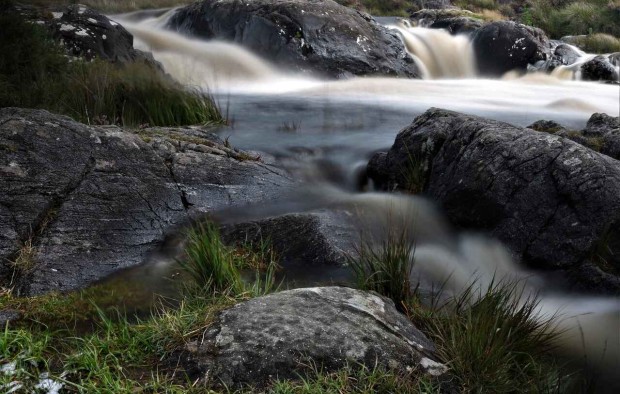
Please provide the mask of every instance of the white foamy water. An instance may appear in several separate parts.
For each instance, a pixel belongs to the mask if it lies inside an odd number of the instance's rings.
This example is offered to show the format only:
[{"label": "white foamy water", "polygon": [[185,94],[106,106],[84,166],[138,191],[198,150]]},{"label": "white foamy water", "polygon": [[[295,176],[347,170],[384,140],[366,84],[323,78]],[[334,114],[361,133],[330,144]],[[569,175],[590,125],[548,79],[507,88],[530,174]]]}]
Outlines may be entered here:
[{"label": "white foamy water", "polygon": [[412,27],[407,21],[402,21],[397,24],[387,26],[399,32],[408,51],[415,59],[417,64],[421,71],[424,79],[451,78],[474,78],[476,73],[475,57],[470,39],[464,35],[451,35],[446,30],[417,27]]},{"label": "white foamy water", "polygon": [[[564,80],[550,75],[538,74],[503,80],[456,78],[473,76],[474,62],[465,36],[451,36],[445,32],[431,29],[398,27],[405,37],[405,42],[424,64],[430,75],[454,79],[432,79],[422,80],[367,77],[336,81],[323,81],[303,76],[287,74],[260,57],[235,44],[215,41],[203,41],[186,37],[176,33],[162,30],[160,18],[139,23],[124,22],[124,26],[135,36],[137,47],[153,52],[154,57],[163,64],[167,72],[184,84],[200,87],[207,91],[224,94],[253,94],[280,95],[284,93],[313,97],[324,97],[337,100],[376,103],[377,105],[418,111],[433,106],[481,115],[490,111],[503,111],[513,113],[539,113],[540,118],[548,117],[555,118],[562,115],[584,118],[594,112],[603,112],[618,116],[618,90],[616,86]],[[441,61],[446,57],[447,63]]]}]

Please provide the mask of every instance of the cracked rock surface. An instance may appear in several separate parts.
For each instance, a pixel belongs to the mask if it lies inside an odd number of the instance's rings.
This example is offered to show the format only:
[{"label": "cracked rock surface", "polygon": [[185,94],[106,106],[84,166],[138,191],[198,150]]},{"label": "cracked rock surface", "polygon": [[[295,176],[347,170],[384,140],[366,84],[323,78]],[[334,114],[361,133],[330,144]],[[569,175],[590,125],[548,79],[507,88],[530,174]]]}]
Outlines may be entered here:
[{"label": "cracked rock surface", "polygon": [[273,198],[292,183],[285,172],[262,163],[252,156],[224,145],[216,136],[199,129],[146,129],[137,134],[114,127],[90,127],[47,111],[5,108],[0,110],[0,277],[6,286],[12,275],[11,263],[30,242],[34,248],[30,255],[34,267],[11,283],[23,294],[39,294],[54,290],[64,291],[82,288],[120,269],[142,263],[147,255],[162,243],[166,234],[197,216],[216,209]]},{"label": "cracked rock surface", "polygon": [[[423,193],[439,203],[450,220],[459,227],[486,231],[503,242],[523,261],[538,268],[566,270],[579,287],[603,292],[620,293],[620,281],[617,275],[620,270],[620,161],[596,152],[565,138],[482,118],[439,109],[430,109],[399,133],[390,151],[376,154],[368,165],[369,176],[382,187],[388,189],[401,188],[405,183],[405,173],[412,160],[423,167]],[[593,133],[596,122],[591,120],[588,126]]]},{"label": "cracked rock surface", "polygon": [[392,301],[368,292],[339,287],[319,287],[285,291],[241,303],[221,313],[213,324],[194,342],[188,345],[186,362],[198,377],[231,386],[238,387],[248,384],[262,386],[274,379],[298,378],[303,372],[309,358],[329,372],[359,362],[371,368],[378,365],[405,373],[415,370],[425,372],[437,377],[447,373],[446,366],[436,362],[434,345],[403,315],[397,311]]},{"label": "cracked rock surface", "polygon": [[345,77],[353,75],[389,75],[407,77],[420,77],[413,59],[406,51],[403,43],[396,33],[376,23],[371,16],[341,5],[331,0],[254,0],[250,2],[234,0],[205,0],[182,8],[169,20],[168,28],[209,39],[216,39],[234,42],[281,65],[289,66],[294,69],[331,77]]}]

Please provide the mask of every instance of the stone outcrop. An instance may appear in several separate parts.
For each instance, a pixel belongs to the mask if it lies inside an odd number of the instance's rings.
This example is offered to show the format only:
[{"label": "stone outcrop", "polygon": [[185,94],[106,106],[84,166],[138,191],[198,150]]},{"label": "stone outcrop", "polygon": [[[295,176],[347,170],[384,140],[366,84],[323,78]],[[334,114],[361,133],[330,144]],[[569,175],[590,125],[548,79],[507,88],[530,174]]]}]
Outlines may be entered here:
[{"label": "stone outcrop", "polygon": [[528,65],[533,65],[540,61],[545,61],[549,56],[549,47],[548,39],[542,30],[510,21],[490,22],[478,30],[473,39],[473,46],[479,71],[484,76],[500,76],[509,71],[526,71]]},{"label": "stone outcrop", "polygon": [[[4,285],[13,278],[11,285],[22,294],[38,294],[54,290],[65,291],[83,287],[121,269],[142,263],[148,254],[158,248],[168,233],[193,218],[217,209],[237,204],[241,205],[272,198],[292,183],[285,172],[262,163],[253,155],[230,148],[215,136],[199,128],[155,128],[133,133],[114,126],[90,127],[46,111],[5,108],[0,110],[0,272]],[[13,263],[20,258],[27,267],[19,267],[15,278]]]},{"label": "stone outcrop", "polygon": [[580,67],[582,79],[588,81],[602,81],[620,83],[617,69],[611,62],[609,56],[597,56],[586,62]]},{"label": "stone outcrop", "polygon": [[[580,285],[602,291],[620,292],[620,281],[616,275],[620,272],[620,162],[564,138],[514,126],[505,123],[438,109],[431,109],[416,119],[413,124],[400,132],[389,152],[376,154],[369,163],[368,174],[377,184],[386,189],[404,187],[406,170],[412,166],[419,169],[423,193],[439,203],[451,222],[462,228],[483,230],[506,243],[515,254],[530,265],[547,269],[562,269],[572,273]],[[591,121],[590,130],[598,123]]]},{"label": "stone outcrop", "polygon": [[397,33],[378,24],[368,15],[340,5],[331,0],[256,0],[249,2],[237,0],[205,0],[183,8],[171,17],[167,27],[181,32],[203,38],[234,42],[286,68],[331,77],[345,77],[355,75],[387,75],[405,77],[418,77],[419,73],[413,60],[407,52]]},{"label": "stone outcrop", "polygon": [[330,265],[335,266],[346,265],[346,255],[352,255],[359,240],[354,237],[357,233],[355,227],[350,223],[350,219],[346,213],[332,210],[319,210],[311,212],[287,214],[225,226],[222,236],[229,243],[235,243],[269,241],[277,255],[287,261],[301,261],[305,265]]},{"label": "stone outcrop", "polygon": [[420,26],[431,28],[444,29],[453,34],[473,34],[483,26],[483,21],[474,17],[474,14],[468,11],[459,9],[424,9],[411,14],[410,19]]},{"label": "stone outcrop", "polygon": [[538,121],[528,127],[534,130],[549,133],[570,139],[593,150],[611,157],[620,161],[620,118],[598,113],[592,115],[584,129],[579,131],[569,129],[553,121]]},{"label": "stone outcrop", "polygon": [[22,5],[17,5],[15,10],[32,23],[38,24],[48,29],[53,37],[60,42],[69,56],[78,57],[89,61],[97,58],[108,61],[121,64],[136,62],[142,62],[161,70],[161,65],[153,59],[151,54],[133,48],[133,37],[123,26],[94,10],[83,5],[53,6],[44,8]]},{"label": "stone outcrop", "polygon": [[371,368],[378,366],[406,374],[415,371],[429,374],[439,379],[447,373],[447,367],[437,361],[433,344],[403,315],[397,311],[392,301],[374,294],[342,287],[325,287],[291,290],[278,293],[244,302],[222,312],[211,326],[194,341],[188,345],[185,360],[189,370],[193,371],[193,379],[199,378],[215,384],[221,383],[229,387],[242,387],[248,384],[261,387],[276,379],[297,379],[307,373],[309,360],[324,371],[333,371],[349,365],[355,366],[361,364]]}]

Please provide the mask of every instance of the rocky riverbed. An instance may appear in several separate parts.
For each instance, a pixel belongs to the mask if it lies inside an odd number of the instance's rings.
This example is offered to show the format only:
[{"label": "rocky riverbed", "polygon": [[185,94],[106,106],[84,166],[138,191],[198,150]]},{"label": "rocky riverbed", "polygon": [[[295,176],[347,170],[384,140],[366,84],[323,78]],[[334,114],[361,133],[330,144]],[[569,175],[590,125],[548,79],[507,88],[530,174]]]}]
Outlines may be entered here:
[{"label": "rocky riverbed", "polygon": [[[512,21],[486,22],[452,8],[415,11],[408,20],[385,22],[329,0],[232,1],[207,0],[176,9],[108,17],[83,5],[39,7],[20,5],[9,9],[15,16],[45,28],[72,62],[108,61],[121,68],[143,63],[164,79],[207,91],[210,83],[222,78],[212,97],[226,113],[226,123],[173,127],[131,126],[99,118],[84,123],[39,108],[0,107],[0,322],[18,330],[41,318],[54,328],[47,309],[64,308],[62,302],[81,304],[71,296],[99,288],[111,277],[147,284],[146,292],[157,293],[164,278],[179,286],[189,278],[183,264],[191,255],[191,228],[207,219],[217,223],[217,243],[204,239],[223,256],[257,256],[252,246],[265,245],[281,268],[272,273],[271,261],[247,265],[225,291],[208,281],[201,293],[176,290],[174,306],[143,324],[103,323],[142,340],[137,346],[108,335],[109,347],[150,349],[134,357],[143,369],[147,359],[173,371],[170,384],[177,384],[176,370],[202,387],[272,389],[278,380],[292,381],[309,370],[341,371],[352,365],[394,373],[393,387],[433,387],[440,392],[466,392],[485,379],[462,367],[448,338],[471,320],[449,320],[449,316],[476,320],[481,337],[513,329],[504,325],[487,335],[476,311],[487,317],[529,308],[526,297],[541,293],[540,304],[525,315],[538,329],[523,335],[527,343],[545,330],[545,315],[568,311],[558,353],[574,361],[585,351],[576,345],[579,327],[591,368],[606,378],[620,354],[616,336],[620,271],[620,134],[617,106],[618,54],[587,54],[567,42],[549,39],[544,31]],[[53,371],[60,387],[90,382],[76,360],[55,355],[61,370],[31,372],[17,355],[5,354],[9,362],[0,361],[0,389],[37,387]],[[360,282],[360,263],[391,258],[407,265],[395,281],[417,291],[415,298],[400,299],[389,286],[369,285],[379,270]],[[519,282],[518,295],[464,298],[452,304],[448,300],[498,282]],[[421,77],[471,77],[473,71],[484,94],[467,98],[467,84],[453,80],[426,81]],[[542,345],[498,351],[505,354],[533,354],[546,362],[550,352]],[[451,305],[439,314],[430,306],[437,298]],[[395,233],[408,247],[393,250]],[[254,287],[247,284],[252,269],[257,269]],[[312,286],[267,294],[278,288]],[[491,298],[497,310],[483,310]]]}]

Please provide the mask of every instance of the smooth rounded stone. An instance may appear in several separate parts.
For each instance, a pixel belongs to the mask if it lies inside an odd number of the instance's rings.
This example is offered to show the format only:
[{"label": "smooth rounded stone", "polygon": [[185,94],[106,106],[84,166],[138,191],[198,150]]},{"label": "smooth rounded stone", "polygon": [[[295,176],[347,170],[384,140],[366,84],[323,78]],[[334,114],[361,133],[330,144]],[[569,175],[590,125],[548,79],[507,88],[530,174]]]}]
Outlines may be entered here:
[{"label": "smooth rounded stone", "polygon": [[554,52],[554,57],[558,59],[562,65],[570,65],[575,63],[581,56],[574,47],[564,44],[560,44],[555,47]]},{"label": "smooth rounded stone", "polygon": [[[616,276],[620,269],[620,162],[578,144],[565,138],[482,118],[439,109],[432,109],[415,119],[414,123],[400,132],[390,150],[376,155],[369,161],[368,172],[377,185],[387,190],[402,187],[406,181],[404,176],[413,156],[422,168],[425,194],[440,204],[449,220],[459,227],[482,230],[504,242],[516,256],[532,266],[548,269],[561,269],[575,273],[584,262],[594,262],[601,277],[605,275],[601,268]],[[572,278],[591,290],[602,290],[598,283],[602,278],[575,274]],[[620,293],[620,287],[614,287],[616,293]]]},{"label": "smooth rounded stone", "polygon": [[337,370],[346,366],[362,364],[370,368],[379,366],[405,373],[417,371],[439,378],[447,373],[447,367],[436,360],[434,344],[403,315],[397,311],[392,301],[374,294],[342,287],[320,287],[290,290],[246,301],[220,313],[215,322],[187,346],[187,369],[194,372],[192,378],[230,387],[241,387],[247,385],[262,387],[277,379],[296,379],[308,372],[308,362],[312,363],[326,372]]},{"label": "smooth rounded stone", "polygon": [[473,46],[479,71],[482,75],[491,76],[500,76],[509,71],[526,71],[528,66],[535,64],[540,61],[546,61],[549,56],[549,50],[548,39],[542,30],[510,21],[499,21],[487,24],[477,31],[473,39]]},{"label": "smooth rounded stone", "polygon": [[98,58],[108,61],[122,63],[142,62],[159,70],[163,70],[162,65],[155,61],[151,54],[133,48],[133,37],[124,27],[98,12],[83,5],[76,4],[67,6],[56,6],[44,8],[20,5],[15,7],[17,12],[21,13],[29,20],[34,23],[38,23],[47,28],[66,50],[68,55],[83,58],[89,61]]},{"label": "smooth rounded stone", "polygon": [[12,270],[9,262],[14,261],[25,241],[31,240],[34,247],[32,258],[35,268],[17,278],[16,291],[20,294],[39,294],[51,291],[67,291],[82,288],[115,272],[144,262],[148,256],[161,246],[168,235],[197,217],[221,208],[273,200],[293,185],[286,172],[252,159],[244,160],[242,152],[227,147],[210,133],[193,128],[157,128],[141,130],[139,134],[116,127],[91,127],[45,111],[3,107],[0,111],[0,148],[0,177],[0,286],[11,280]]},{"label": "smooth rounded stone", "polygon": [[377,23],[367,14],[342,6],[331,0],[256,0],[249,2],[233,0],[206,0],[179,9],[168,22],[168,28],[204,38],[235,42],[289,70],[302,71],[323,76],[342,78],[354,75],[386,75],[419,78],[419,72],[412,57],[408,53],[397,33]]},{"label": "smooth rounded stone", "polygon": [[608,82],[619,83],[618,78],[619,80],[618,72],[614,66],[609,60],[608,57],[602,56],[597,56],[588,61],[581,66],[581,76],[583,80],[590,81],[604,81]]}]

